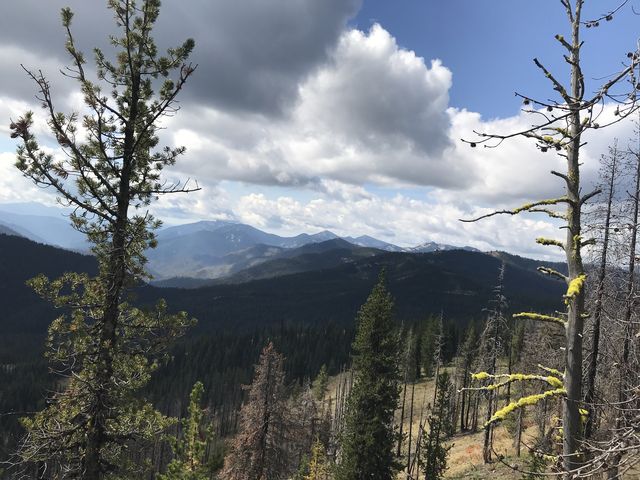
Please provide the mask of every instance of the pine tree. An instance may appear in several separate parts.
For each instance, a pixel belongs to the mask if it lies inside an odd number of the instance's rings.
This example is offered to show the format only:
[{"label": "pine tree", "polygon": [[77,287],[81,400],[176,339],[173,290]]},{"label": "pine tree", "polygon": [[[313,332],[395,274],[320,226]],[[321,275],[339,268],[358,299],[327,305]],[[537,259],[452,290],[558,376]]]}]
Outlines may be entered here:
[{"label": "pine tree", "polygon": [[320,441],[316,441],[313,445],[308,466],[308,472],[303,478],[303,480],[327,480],[330,478],[331,468],[331,464],[327,455],[325,446]]},{"label": "pine tree", "polygon": [[62,153],[55,156],[39,145],[32,128],[35,116],[30,111],[10,125],[11,137],[19,140],[16,167],[39,187],[54,189],[60,202],[74,209],[71,219],[75,228],[87,235],[99,265],[99,273],[94,279],[84,274],[68,274],[52,282],[41,275],[30,283],[38,293],[66,312],[49,327],[48,354],[53,370],[63,376],[63,390],[50,398],[46,409],[23,421],[27,433],[18,452],[23,462],[44,462],[46,470],[60,478],[100,479],[113,476],[137,477],[142,467],[126,460],[131,443],[152,440],[170,422],[136,394],[146,383],[170,344],[191,323],[185,314],[169,315],[163,301],[153,309],[137,309],[128,304],[129,291],[146,277],[144,250],[156,244],[152,230],[160,225],[146,209],[158,195],[190,191],[185,184],[166,184],[160,178],[161,169],[174,164],[184,148],[158,148],[159,120],[176,111],[175,98],[195,69],[186,63],[195,43],[190,39],[161,57],[151,35],[160,10],[160,0],[108,0],[122,35],[111,37],[115,58],[95,48],[96,81],[92,80],[83,53],[77,48],[71,29],[73,14],[69,8],[62,9],[62,22],[67,36],[66,49],[73,63],[64,74],[77,82],[84,99],[86,114],[57,112],[49,82],[42,73],[26,72],[35,83],[48,125]]},{"label": "pine tree", "polygon": [[328,384],[329,378],[327,370],[326,365],[323,364],[316,378],[313,383],[312,387],[314,396],[317,401],[322,401],[324,398],[328,388]]},{"label": "pine tree", "polygon": [[591,351],[588,358],[584,389],[584,399],[585,407],[589,413],[586,420],[584,432],[585,438],[589,439],[592,437],[598,411],[594,404],[596,393],[596,381],[598,370],[598,363],[600,352],[600,342],[601,326],[604,315],[605,281],[608,275],[609,263],[609,252],[611,240],[614,206],[616,195],[617,183],[621,175],[620,168],[621,153],[618,149],[617,140],[609,148],[609,155],[601,155],[600,164],[601,186],[606,198],[603,208],[595,208],[591,213],[599,222],[603,222],[600,228],[601,239],[598,243],[599,251],[597,278],[595,285],[595,297],[593,301],[592,312]]},{"label": "pine tree", "polygon": [[444,441],[449,437],[453,427],[451,415],[451,405],[452,385],[448,373],[444,372],[437,377],[438,394],[433,409],[428,418],[429,430],[424,432],[423,447],[423,458],[422,460],[424,477],[430,480],[442,479],[447,468],[447,457],[452,446],[445,446]]},{"label": "pine tree", "polygon": [[224,468],[220,475],[221,479],[228,480],[275,480],[287,478],[291,464],[284,440],[287,428],[287,406],[284,379],[283,356],[276,351],[273,343],[269,343],[263,350],[256,366],[254,379],[249,389],[248,401],[241,408],[239,431],[230,446],[230,450],[225,459]]},{"label": "pine tree", "polygon": [[207,438],[212,432],[208,429],[203,430],[203,423],[204,411],[201,406],[204,387],[201,382],[197,382],[191,391],[187,417],[182,421],[182,438],[176,437],[172,439],[172,449],[175,457],[168,465],[166,474],[158,475],[158,480],[208,480],[211,475],[211,470],[205,459],[205,453],[207,442]]},{"label": "pine tree", "polygon": [[385,287],[384,275],[382,274],[377,284],[357,315],[357,330],[353,348],[354,383],[348,401],[344,428],[340,441],[341,452],[336,476],[336,480],[355,480],[359,479],[390,480],[394,478],[399,466],[394,451],[397,435],[393,424],[394,414],[399,402],[399,342],[392,316],[393,302]]},{"label": "pine tree", "polygon": [[468,327],[465,338],[459,350],[460,371],[462,379],[462,389],[460,393],[461,402],[460,407],[460,429],[463,433],[468,430],[468,415],[471,408],[471,398],[473,392],[466,390],[470,383],[470,372],[478,349],[477,342],[478,340],[474,325],[472,324]]},{"label": "pine tree", "polygon": [[421,345],[421,360],[424,373],[426,377],[433,377],[435,368],[434,359],[436,353],[436,343],[440,333],[439,329],[440,327],[439,320],[433,317],[429,317],[426,321],[422,336]]}]

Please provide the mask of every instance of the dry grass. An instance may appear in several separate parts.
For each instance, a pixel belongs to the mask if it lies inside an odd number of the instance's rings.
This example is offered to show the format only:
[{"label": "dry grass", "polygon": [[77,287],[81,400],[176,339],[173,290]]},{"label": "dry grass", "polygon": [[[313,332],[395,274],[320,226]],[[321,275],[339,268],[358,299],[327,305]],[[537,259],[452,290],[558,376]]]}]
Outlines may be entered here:
[{"label": "dry grass", "polygon": [[[498,426],[494,433],[494,450],[504,456],[503,463],[497,461],[493,464],[485,465],[483,461],[482,450],[484,435],[483,431],[455,435],[449,442],[452,446],[449,455],[446,478],[471,480],[490,479],[498,479],[513,480],[522,478],[522,473],[518,471],[526,470],[526,460],[527,456],[525,444],[533,445],[537,429],[533,426],[528,426],[523,433],[522,457],[516,458],[512,437],[504,427]],[[405,417],[403,423],[403,434],[408,437],[411,423],[412,446],[416,444],[421,420],[425,422],[426,415],[433,401],[435,381],[431,379],[418,381],[414,387],[414,402],[413,421],[410,422],[411,413],[409,407],[411,402],[412,386],[408,385],[405,409]],[[327,400],[330,396],[335,403],[338,387],[346,380],[347,384],[349,372],[330,378],[327,395]],[[403,455],[405,459],[408,446],[408,440],[403,443]],[[407,480],[406,470],[398,475],[398,479]],[[396,415],[396,421],[400,421],[400,410]]]},{"label": "dry grass", "polygon": [[[537,430],[534,426],[527,427],[523,433],[523,458],[515,458],[515,450],[513,446],[513,438],[504,427],[500,426],[494,430],[494,450],[504,456],[504,463],[496,462],[488,465],[484,464],[482,455],[484,436],[484,431],[456,435],[448,442],[452,447],[449,454],[447,471],[445,477],[455,479],[488,479],[497,478],[509,480],[522,478],[522,474],[518,470],[526,469],[525,460],[526,451],[524,444],[533,444]],[[435,383],[432,378],[415,383],[414,402],[414,416],[411,429],[412,437],[412,444],[415,445],[419,429],[420,417],[426,417],[428,407],[433,402],[434,388]],[[407,436],[409,432],[410,412],[406,409],[403,431]],[[407,404],[410,404],[411,387],[409,385],[407,395]],[[401,473],[398,478],[406,479],[406,473]],[[405,454],[408,442],[402,447]],[[398,422],[400,418],[399,412],[397,418]]]}]

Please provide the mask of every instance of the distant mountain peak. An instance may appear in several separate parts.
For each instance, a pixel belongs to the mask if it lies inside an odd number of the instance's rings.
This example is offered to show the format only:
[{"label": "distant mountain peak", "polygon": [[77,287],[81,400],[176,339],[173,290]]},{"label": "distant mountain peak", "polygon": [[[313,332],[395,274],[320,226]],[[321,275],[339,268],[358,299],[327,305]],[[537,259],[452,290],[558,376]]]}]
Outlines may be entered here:
[{"label": "distant mountain peak", "polygon": [[362,235],[356,238],[352,237],[344,237],[344,239],[354,244],[362,247],[375,248],[386,251],[397,252],[404,251],[404,249],[396,245],[383,241],[377,239],[368,235]]},{"label": "distant mountain peak", "polygon": [[323,230],[323,231],[310,235],[314,240],[320,240],[322,241],[327,240],[331,240],[339,238],[337,235],[332,232],[328,230]]},{"label": "distant mountain peak", "polygon": [[428,253],[440,251],[461,250],[477,252],[481,251],[473,247],[467,246],[455,246],[447,244],[440,244],[431,240],[414,247],[407,249],[407,251],[415,253]]}]

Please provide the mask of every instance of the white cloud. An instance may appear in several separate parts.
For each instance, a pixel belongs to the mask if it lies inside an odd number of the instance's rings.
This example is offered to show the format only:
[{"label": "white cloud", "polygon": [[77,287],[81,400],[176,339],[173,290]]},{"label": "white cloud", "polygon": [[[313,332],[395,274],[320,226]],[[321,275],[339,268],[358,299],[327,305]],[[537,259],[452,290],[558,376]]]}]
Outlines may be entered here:
[{"label": "white cloud", "polygon": [[529,216],[518,219],[495,217],[473,224],[465,224],[457,220],[466,214],[454,204],[434,204],[427,198],[419,200],[400,195],[387,199],[373,195],[349,202],[333,199],[319,198],[304,202],[286,196],[270,199],[262,194],[251,194],[242,197],[235,208],[236,218],[241,221],[282,234],[295,234],[304,231],[313,232],[328,229],[340,235],[371,235],[402,246],[413,246],[429,241],[463,246],[470,245],[484,250],[499,249],[539,258],[560,259],[559,253],[535,244],[535,238],[541,236],[554,238],[563,234],[556,226]]},{"label": "white cloud", "polygon": [[301,186],[318,184],[321,178],[351,183],[414,184],[459,188],[468,185],[474,177],[464,158],[454,163],[447,158],[453,148],[450,136],[450,117],[447,112],[451,72],[437,60],[429,66],[412,52],[400,48],[393,37],[377,24],[367,33],[351,30],[344,32],[330,60],[300,85],[298,101],[287,118],[271,118],[256,114],[233,114],[207,107],[192,111],[176,121],[175,143],[186,145],[194,155],[186,168],[191,173],[205,174],[209,180],[238,180],[256,183]]},{"label": "white cloud", "polygon": [[14,153],[4,152],[0,154],[0,203],[37,202],[49,205],[55,205],[55,197],[47,192],[38,188],[28,179],[23,176],[14,166],[16,158]]},{"label": "white cloud", "polygon": [[[494,217],[475,224],[462,224],[457,219],[562,194],[563,184],[548,171],[564,169],[564,160],[553,152],[540,153],[529,139],[513,138],[495,149],[471,148],[459,138],[473,138],[473,130],[504,133],[526,129],[534,120],[523,114],[504,119],[483,119],[478,113],[449,108],[449,95],[453,73],[438,60],[428,62],[400,46],[388,31],[376,24],[367,32],[344,28],[344,22],[357,1],[333,1],[343,7],[335,15],[323,8],[329,27],[306,34],[301,30],[293,33],[306,46],[296,49],[298,57],[286,60],[273,48],[262,58],[259,41],[271,31],[277,16],[271,14],[269,22],[256,19],[257,34],[236,45],[238,62],[220,82],[212,86],[212,101],[200,86],[195,96],[204,99],[198,104],[187,102],[177,116],[165,120],[164,141],[189,147],[187,153],[168,174],[173,178],[195,177],[204,188],[199,193],[163,197],[153,208],[159,217],[173,223],[209,218],[234,218],[277,233],[288,234],[329,229],[343,235],[370,235],[408,247],[429,240],[484,249],[502,249],[525,255],[559,257],[559,253],[534,244],[536,236],[558,237],[563,233],[543,217]],[[52,196],[34,187],[13,168],[13,153],[0,153],[0,203],[35,200],[51,204]],[[628,139],[632,129],[629,122],[590,134],[582,156],[584,189],[596,179],[597,159],[613,138]],[[0,134],[8,137],[8,117],[15,118],[31,107],[36,113],[36,133],[46,136],[46,127],[39,109],[18,98],[26,98],[22,86],[7,94],[7,83],[0,98]],[[0,56],[13,62],[21,58],[50,69],[58,62],[19,47],[0,46]],[[226,83],[243,77],[272,80],[240,82],[226,101],[220,100]],[[59,106],[80,106],[79,96],[60,89]],[[303,9],[288,6],[278,3],[292,24]],[[285,187],[267,193],[252,192],[256,185]],[[221,181],[231,182],[240,194],[232,194],[220,186]],[[207,64],[222,53],[209,45]],[[397,192],[389,197],[375,193],[380,186]],[[237,6],[226,12],[237,20],[242,18]],[[305,47],[314,53],[312,61],[302,61]],[[275,97],[267,99],[271,86]],[[610,107],[603,115],[611,117]],[[225,62],[216,65],[224,70]]]}]

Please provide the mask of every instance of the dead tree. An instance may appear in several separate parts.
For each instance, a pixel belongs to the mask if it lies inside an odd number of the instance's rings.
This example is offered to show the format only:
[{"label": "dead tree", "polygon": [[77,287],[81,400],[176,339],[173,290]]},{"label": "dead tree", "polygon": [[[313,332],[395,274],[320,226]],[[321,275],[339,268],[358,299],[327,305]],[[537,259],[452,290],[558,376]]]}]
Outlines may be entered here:
[{"label": "dead tree", "polygon": [[[504,281],[505,265],[503,261],[499,270],[497,286],[494,289],[494,296],[487,311],[488,315],[484,330],[481,336],[481,342],[480,351],[484,361],[485,365],[484,371],[493,376],[496,375],[497,360],[503,352],[501,337],[504,332],[506,325],[504,314],[507,307],[504,292]],[[486,421],[489,426],[485,429],[483,451],[483,458],[485,463],[491,463],[492,459],[492,450],[493,428],[489,422],[495,411],[497,399],[497,389],[492,389],[487,391],[487,400]]]},{"label": "dead tree", "polygon": [[289,453],[282,441],[286,432],[288,421],[284,377],[283,356],[276,351],[271,342],[263,350],[255,370],[254,380],[249,389],[249,396],[240,413],[240,429],[230,446],[220,477],[226,480],[273,480],[287,478],[289,464],[288,459]]},{"label": "dead tree", "polygon": [[585,381],[585,393],[584,400],[585,406],[589,413],[585,425],[585,439],[592,436],[597,410],[593,407],[595,396],[595,390],[600,341],[600,333],[602,320],[605,279],[607,272],[610,235],[612,212],[616,190],[616,182],[619,172],[619,153],[616,142],[609,150],[609,155],[601,157],[603,183],[602,189],[606,197],[604,208],[604,222],[602,226],[602,235],[601,246],[599,254],[600,258],[592,316],[593,322],[591,340],[591,352],[588,360],[587,373]]},{"label": "dead tree", "polygon": [[[567,284],[567,291],[564,297],[567,309],[565,315],[553,316],[524,312],[518,317],[561,324],[565,327],[566,337],[564,372],[561,376],[562,386],[553,381],[549,384],[552,388],[541,399],[556,396],[563,398],[562,430],[563,444],[562,462],[566,478],[571,478],[581,467],[579,448],[582,436],[580,407],[582,399],[583,338],[585,309],[585,270],[582,259],[583,248],[593,242],[582,237],[582,210],[585,204],[601,192],[597,190],[585,194],[581,188],[581,150],[584,145],[583,136],[588,130],[602,128],[622,120],[637,110],[638,83],[636,73],[640,56],[637,50],[628,54],[622,68],[608,79],[591,95],[587,94],[581,59],[583,44],[581,37],[583,27],[594,28],[609,20],[628,0],[615,10],[605,14],[601,18],[585,21],[582,14],[586,0],[559,0],[565,10],[570,29],[570,36],[556,35],[556,39],[566,52],[564,58],[569,66],[569,78],[564,83],[538,59],[534,59],[534,63],[549,81],[558,97],[550,100],[535,100],[525,95],[515,94],[523,99],[525,111],[540,120],[530,127],[508,134],[476,133],[478,137],[473,140],[464,140],[471,146],[496,147],[504,141],[516,137],[531,138],[541,152],[555,151],[566,160],[566,172],[551,172],[564,183],[565,193],[557,197],[538,200],[514,209],[496,211],[468,221],[475,221],[498,214],[542,213],[565,222],[566,240],[539,238],[537,243],[560,248],[565,252],[568,275],[543,267],[542,272],[563,279]],[[616,108],[613,120],[603,116],[606,101],[615,102]],[[519,401],[512,403],[520,408],[534,399],[528,398],[527,402]],[[624,81],[628,81],[629,88],[624,88]]]}]

